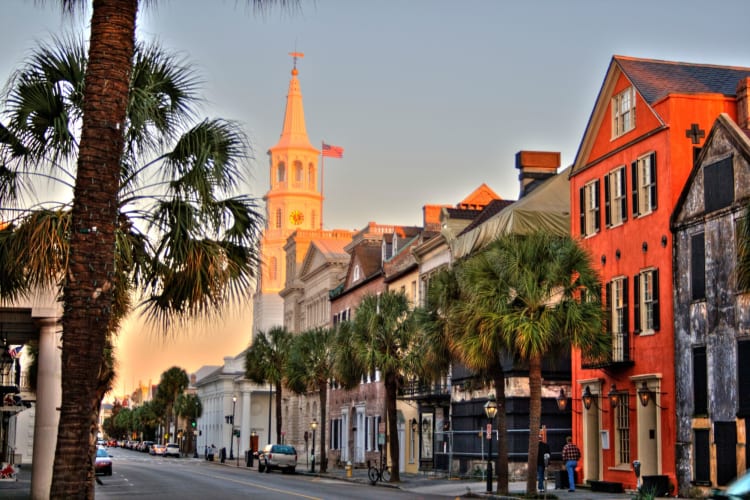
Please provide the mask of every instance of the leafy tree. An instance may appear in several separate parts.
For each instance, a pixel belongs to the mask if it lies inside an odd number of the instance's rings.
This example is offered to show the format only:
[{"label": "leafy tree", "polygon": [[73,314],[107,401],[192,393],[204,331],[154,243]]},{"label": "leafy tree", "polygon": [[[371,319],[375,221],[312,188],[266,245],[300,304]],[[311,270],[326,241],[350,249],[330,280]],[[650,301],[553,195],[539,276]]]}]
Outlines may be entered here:
[{"label": "leafy tree", "polygon": [[286,374],[288,357],[292,339],[292,335],[285,328],[278,326],[270,329],[267,334],[263,332],[258,332],[251,345],[246,352],[245,367],[245,374],[248,379],[259,384],[267,383],[275,386],[276,442],[281,442],[282,417],[282,389]]},{"label": "leafy tree", "polygon": [[415,351],[416,359],[420,361],[415,367],[415,373],[419,374],[420,379],[434,381],[446,373],[450,362],[460,362],[475,372],[475,376],[481,380],[490,381],[495,389],[498,412],[497,416],[498,446],[496,457],[497,465],[495,469],[498,493],[507,495],[509,481],[507,443],[507,430],[505,406],[505,376],[500,354],[503,349],[494,342],[495,338],[491,337],[488,342],[463,342],[463,339],[473,339],[475,332],[467,328],[472,324],[472,318],[460,314],[465,306],[464,302],[472,302],[472,296],[463,292],[459,282],[460,262],[454,268],[445,268],[438,271],[431,277],[424,307],[415,311],[419,334],[422,338],[418,343]]},{"label": "leafy tree", "polygon": [[[230,195],[242,177],[240,166],[246,158],[247,143],[238,125],[218,119],[206,120],[191,126],[197,103],[197,78],[184,63],[155,45],[136,48],[126,120],[121,122],[126,133],[114,207],[117,211],[116,225],[100,226],[95,219],[75,226],[75,208],[63,203],[28,203],[35,177],[64,182],[72,176],[71,167],[84,151],[78,148],[86,85],[82,77],[89,65],[82,42],[57,40],[51,45],[42,46],[12,78],[4,103],[9,124],[0,132],[0,207],[21,206],[11,223],[0,231],[0,296],[8,301],[39,286],[98,284],[87,299],[68,301],[64,312],[63,359],[65,383],[57,454],[84,456],[81,446],[85,445],[93,459],[94,442],[85,423],[97,416],[100,399],[110,387],[114,366],[109,345],[121,319],[131,310],[131,292],[140,291],[142,308],[151,320],[167,328],[174,322],[218,313],[224,303],[246,298],[258,263],[256,243],[263,221],[254,199]],[[111,231],[116,242],[114,259],[88,267],[71,249],[74,240],[89,238],[84,245],[100,245],[100,234]],[[93,478],[93,464],[89,471],[77,470],[75,464],[56,459],[55,473],[62,481],[54,496],[80,496],[79,483]],[[100,348],[97,333],[106,315],[108,327]],[[91,279],[91,270],[107,268],[104,278]],[[78,307],[84,307],[84,317],[70,315]],[[88,399],[94,387],[97,403]],[[66,321],[79,326],[67,328]],[[87,379],[77,385],[78,376]]]},{"label": "leafy tree", "polygon": [[317,392],[319,397],[320,419],[320,443],[319,448],[321,456],[320,467],[320,472],[327,472],[326,438],[327,406],[327,394],[328,382],[334,378],[335,355],[335,330],[330,328],[315,328],[293,337],[287,368],[287,385],[294,393],[303,394],[310,392]]},{"label": "leafy tree", "polygon": [[387,291],[377,295],[366,295],[357,308],[352,322],[343,322],[336,361],[336,370],[345,386],[351,387],[369,373],[374,374],[376,370],[380,370],[384,379],[385,395],[385,410],[388,432],[388,443],[391,467],[391,481],[400,482],[399,467],[399,449],[397,425],[396,399],[404,377],[411,365],[408,355],[413,349],[417,337],[414,332],[414,323],[407,297],[402,293]]},{"label": "leafy tree", "polygon": [[198,419],[202,414],[203,408],[200,398],[195,394],[188,394],[182,393],[177,398],[175,409],[176,414],[188,422],[186,428],[192,432],[193,436],[190,442],[189,448],[193,448],[196,444],[196,431],[190,425],[191,422]]},{"label": "leafy tree", "polygon": [[[189,386],[189,379],[185,370],[179,367],[174,366],[162,373],[155,397],[155,399],[163,403],[165,410],[165,428],[170,432],[169,425],[172,422],[178,397]],[[177,433],[177,419],[175,416],[174,421],[174,432],[170,434],[170,440],[173,440]]]},{"label": "leafy tree", "polygon": [[573,346],[583,349],[587,355],[598,356],[609,351],[609,338],[604,331],[600,281],[590,262],[590,256],[572,238],[539,231],[525,235],[513,234],[502,235],[477,255],[469,258],[461,268],[460,284],[463,292],[474,299],[462,303],[463,318],[466,325],[465,335],[460,341],[469,352],[480,344],[494,345],[493,350],[497,353],[506,350],[528,365],[530,401],[527,495],[536,492],[536,469],[541,410],[542,358]]},{"label": "leafy tree", "polygon": [[[63,286],[64,312],[62,322],[64,334],[63,361],[65,385],[63,393],[56,453],[50,495],[59,498],[65,497],[94,498],[94,480],[93,459],[96,447],[91,431],[96,424],[101,397],[99,383],[103,354],[108,336],[113,330],[115,294],[119,291],[115,278],[117,206],[135,41],[138,0],[96,0],[93,4],[89,42],[89,61],[85,73],[85,89],[81,116],[80,151],[76,170],[67,266]],[[70,11],[85,7],[90,2],[81,0],[60,0],[63,8]],[[252,0],[255,6],[267,5],[274,0]],[[88,461],[68,460],[71,456],[88,457]],[[96,235],[90,230],[96,226]],[[276,0],[284,5],[286,0]]]}]

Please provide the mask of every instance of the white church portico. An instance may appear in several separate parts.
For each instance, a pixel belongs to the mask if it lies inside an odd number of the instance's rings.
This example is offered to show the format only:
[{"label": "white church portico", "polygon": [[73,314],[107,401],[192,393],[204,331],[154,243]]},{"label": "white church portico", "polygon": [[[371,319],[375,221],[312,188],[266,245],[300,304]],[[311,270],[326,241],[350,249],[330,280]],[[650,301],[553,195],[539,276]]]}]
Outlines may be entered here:
[{"label": "white church portico", "polygon": [[196,374],[195,387],[203,408],[202,416],[197,419],[198,441],[198,454],[205,456],[207,447],[215,446],[217,450],[216,460],[220,459],[220,451],[224,448],[226,460],[235,460],[239,463],[244,463],[246,452],[250,450],[257,451],[258,447],[272,440],[272,435],[275,431],[276,419],[273,411],[275,394],[272,388],[255,384],[244,377],[245,367],[245,351],[233,357],[225,357],[223,366],[204,366]]}]

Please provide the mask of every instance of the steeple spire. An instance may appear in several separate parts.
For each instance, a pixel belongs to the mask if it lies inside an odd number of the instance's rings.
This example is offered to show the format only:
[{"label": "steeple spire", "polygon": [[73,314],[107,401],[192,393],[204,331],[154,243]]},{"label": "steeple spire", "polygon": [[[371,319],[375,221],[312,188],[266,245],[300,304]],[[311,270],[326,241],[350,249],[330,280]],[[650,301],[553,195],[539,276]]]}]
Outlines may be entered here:
[{"label": "steeple spire", "polygon": [[271,148],[272,151],[283,148],[299,148],[315,150],[307,136],[302,97],[298,77],[297,60],[303,58],[304,54],[300,52],[292,52],[288,54],[293,57],[293,68],[291,72],[292,76],[289,85],[285,114],[282,130],[279,142]]}]

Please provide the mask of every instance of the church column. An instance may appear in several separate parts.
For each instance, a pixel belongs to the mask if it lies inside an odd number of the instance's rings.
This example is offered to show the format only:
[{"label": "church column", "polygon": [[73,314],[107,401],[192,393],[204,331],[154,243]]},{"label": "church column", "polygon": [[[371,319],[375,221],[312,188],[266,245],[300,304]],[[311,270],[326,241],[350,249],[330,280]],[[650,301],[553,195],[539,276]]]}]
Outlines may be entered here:
[{"label": "church column", "polygon": [[45,500],[49,498],[51,485],[59,419],[59,413],[58,409],[61,405],[61,352],[59,348],[61,341],[61,333],[57,331],[57,321],[53,318],[48,318],[40,321],[37,386],[36,393],[33,455],[31,489],[31,499]]}]

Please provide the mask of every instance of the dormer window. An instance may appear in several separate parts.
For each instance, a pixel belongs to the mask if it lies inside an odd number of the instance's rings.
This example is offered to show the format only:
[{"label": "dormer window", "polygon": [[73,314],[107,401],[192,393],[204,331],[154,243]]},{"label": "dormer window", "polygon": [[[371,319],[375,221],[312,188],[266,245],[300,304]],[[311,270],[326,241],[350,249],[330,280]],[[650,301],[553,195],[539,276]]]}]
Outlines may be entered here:
[{"label": "dormer window", "polygon": [[635,96],[633,87],[631,86],[614,96],[611,103],[612,111],[612,139],[617,138],[635,128]]},{"label": "dormer window", "polygon": [[354,266],[352,278],[354,282],[359,281],[361,278],[361,270],[358,264]]}]

